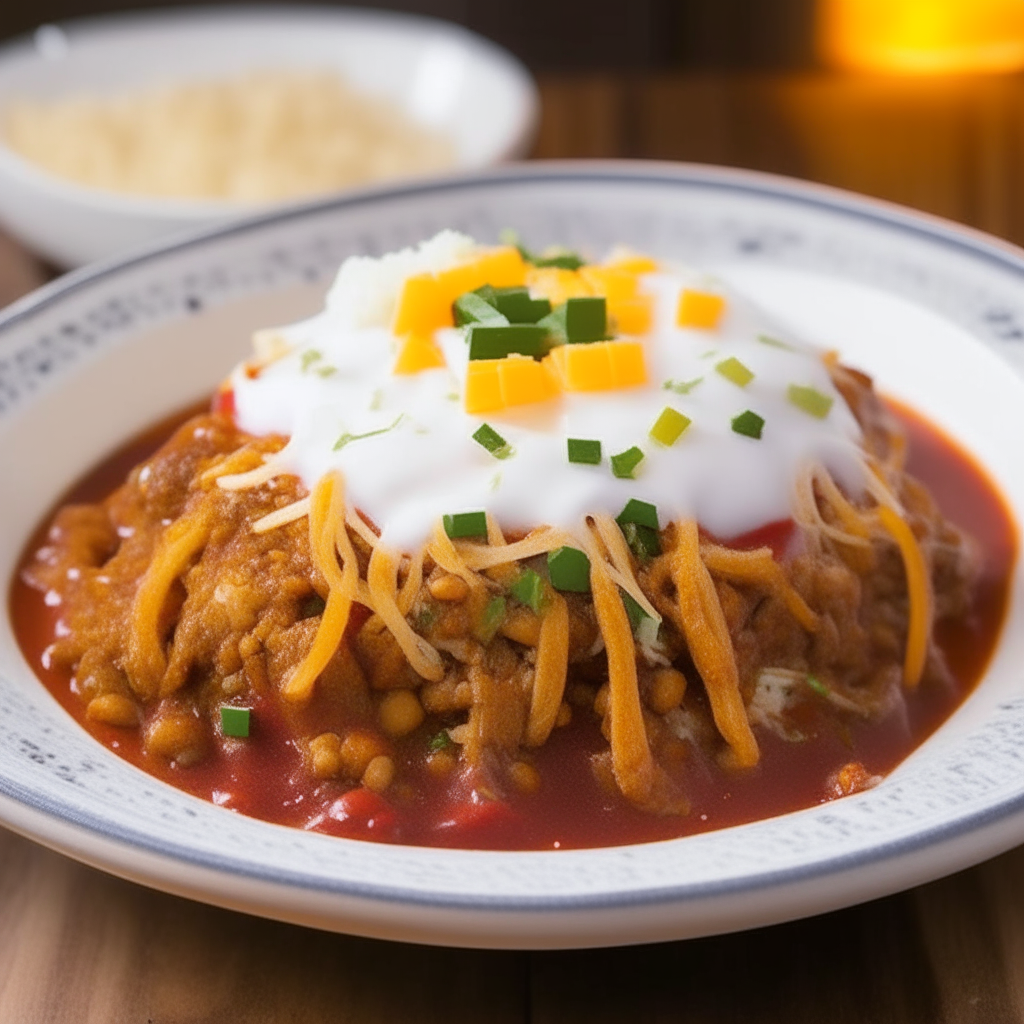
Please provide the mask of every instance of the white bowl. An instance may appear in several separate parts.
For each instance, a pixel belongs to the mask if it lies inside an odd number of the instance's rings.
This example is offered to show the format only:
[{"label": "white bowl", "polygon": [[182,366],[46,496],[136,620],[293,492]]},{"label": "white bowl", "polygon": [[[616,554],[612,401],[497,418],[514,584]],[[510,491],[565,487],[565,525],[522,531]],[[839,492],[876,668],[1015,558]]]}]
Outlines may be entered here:
[{"label": "white bowl", "polygon": [[[341,8],[274,6],[195,9],[102,17],[40,28],[33,36],[0,48],[0,119],[3,104],[18,98],[42,99],[82,93],[107,94],[268,69],[334,70],[360,91],[390,99],[414,120],[449,135],[456,149],[455,171],[470,171],[525,155],[532,141],[539,110],[536,88],[526,69],[506,51],[470,32],[442,21],[402,14]],[[64,267],[78,266],[181,231],[203,227],[282,204],[248,204],[211,200],[190,201],[125,195],[76,184],[52,175],[7,148],[0,132],[0,219],[9,231],[45,257]]]},{"label": "white bowl", "polygon": [[[919,409],[971,451],[1000,486],[1019,523],[1024,517],[1024,449],[1011,422],[1024,403],[1024,383],[1002,355],[1024,366],[1024,252],[966,229],[845,193],[750,173],[660,164],[527,164],[467,178],[366,193],[231,226],[111,265],[74,272],[0,314],[0,582],[10,579],[26,539],[74,477],[140,428],[202,397],[248,348],[251,329],[316,311],[338,260],[354,252],[384,252],[452,225],[491,242],[508,225],[537,247],[559,242],[600,254],[617,240],[656,255],[698,262],[721,274],[793,326],[875,375],[883,390]],[[977,688],[948,722],[877,787],[855,796],[749,824],[665,842],[592,850],[493,852],[408,847],[340,839],[248,818],[181,792],[145,774],[98,743],[58,706],[19,653],[7,616],[0,616],[0,822],[79,859],[137,881],[217,904],[324,928],[403,940],[496,947],[595,946],[687,937],[767,924],[870,899],[956,871],[1024,840],[1024,573],[1017,563],[1007,621],[995,657]]]}]

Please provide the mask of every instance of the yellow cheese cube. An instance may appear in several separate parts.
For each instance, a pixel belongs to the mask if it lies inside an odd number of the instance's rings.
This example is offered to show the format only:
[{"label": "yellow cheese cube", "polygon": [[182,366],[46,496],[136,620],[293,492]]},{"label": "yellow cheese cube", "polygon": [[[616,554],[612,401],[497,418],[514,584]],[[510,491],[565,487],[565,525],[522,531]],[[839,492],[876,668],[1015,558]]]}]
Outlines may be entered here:
[{"label": "yellow cheese cube", "polygon": [[559,392],[558,383],[542,364],[527,356],[511,355],[503,359],[497,361],[501,396],[505,406],[515,406],[543,401],[553,397]]},{"label": "yellow cheese cube", "polygon": [[606,296],[609,306],[617,302],[634,298],[638,289],[638,280],[635,274],[613,267],[585,266],[579,269],[579,275],[588,286],[594,296]]},{"label": "yellow cheese cube", "polygon": [[399,374],[414,374],[424,370],[446,366],[444,357],[440,349],[434,341],[430,334],[410,334],[403,340],[400,352],[392,373]]},{"label": "yellow cheese cube", "polygon": [[474,288],[488,283],[496,288],[507,287],[519,287],[524,285],[526,280],[526,265],[518,249],[512,246],[497,248],[483,255],[477,262],[480,280]]},{"label": "yellow cheese cube", "polygon": [[464,409],[471,414],[480,414],[504,409],[498,366],[503,360],[471,360],[467,366]]},{"label": "yellow cheese cube", "polygon": [[608,309],[609,317],[616,332],[629,335],[639,335],[648,333],[651,329],[653,318],[653,299],[651,295],[641,294],[634,297],[613,302],[609,300]]},{"label": "yellow cheese cube", "polygon": [[453,326],[454,322],[451,307],[451,301],[447,300],[435,277],[427,273],[411,276],[404,281],[397,304],[392,324],[392,333],[399,337],[411,334],[429,334],[439,328]]},{"label": "yellow cheese cube", "polygon": [[588,296],[592,294],[590,287],[577,271],[554,267],[529,267],[526,272],[526,283],[532,295],[549,299],[554,307],[573,297]]},{"label": "yellow cheese cube", "polygon": [[647,378],[643,346],[640,342],[622,341],[604,342],[607,347],[611,368],[613,387],[622,388],[638,386],[647,383]]},{"label": "yellow cheese cube", "polygon": [[659,268],[657,261],[650,257],[637,253],[632,253],[614,258],[606,265],[612,268],[636,274],[642,274],[656,272]]},{"label": "yellow cheese cube", "polygon": [[716,328],[725,310],[726,302],[721,295],[683,288],[679,300],[676,321],[678,326],[712,330]]}]

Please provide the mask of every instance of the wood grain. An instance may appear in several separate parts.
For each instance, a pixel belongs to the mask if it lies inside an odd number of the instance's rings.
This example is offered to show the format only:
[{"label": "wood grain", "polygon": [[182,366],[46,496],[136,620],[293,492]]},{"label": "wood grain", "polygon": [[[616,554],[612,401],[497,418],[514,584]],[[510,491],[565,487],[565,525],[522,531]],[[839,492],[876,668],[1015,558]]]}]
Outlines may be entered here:
[{"label": "wood grain", "polygon": [[[89,869],[0,830],[0,1023],[53,1022],[184,1024],[209,1021],[494,1024],[775,1024],[1024,1024],[1024,848],[916,890],[829,915],[738,935],[628,949],[536,954],[432,949],[325,934],[223,911],[151,891]],[[1024,243],[1024,79],[1014,77],[916,82],[814,76],[650,76],[546,77],[541,83],[544,112],[535,152],[544,157],[649,157],[722,163],[794,175],[899,201]],[[0,235],[0,305],[45,280],[47,269],[11,241]]]}]

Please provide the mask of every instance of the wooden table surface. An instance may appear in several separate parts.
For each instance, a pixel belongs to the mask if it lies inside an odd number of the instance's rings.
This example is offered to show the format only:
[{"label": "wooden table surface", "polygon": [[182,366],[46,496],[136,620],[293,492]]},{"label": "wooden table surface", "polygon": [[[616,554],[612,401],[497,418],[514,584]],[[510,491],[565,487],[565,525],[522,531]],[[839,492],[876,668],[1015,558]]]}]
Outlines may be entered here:
[{"label": "wooden table surface", "polygon": [[[834,1024],[1024,1024],[1024,847],[942,881],[845,911],[734,936],[604,951],[529,953],[435,949],[330,935],[207,907],[117,880],[0,830],[0,1022],[282,1022],[557,1024],[638,1022]],[[543,119],[535,154],[544,157],[650,157],[730,164],[788,174],[865,192],[953,218],[1024,243],[1024,79],[1013,77],[928,81],[811,77],[595,77],[543,79]],[[12,241],[0,236],[0,306],[45,280],[51,272]]]}]

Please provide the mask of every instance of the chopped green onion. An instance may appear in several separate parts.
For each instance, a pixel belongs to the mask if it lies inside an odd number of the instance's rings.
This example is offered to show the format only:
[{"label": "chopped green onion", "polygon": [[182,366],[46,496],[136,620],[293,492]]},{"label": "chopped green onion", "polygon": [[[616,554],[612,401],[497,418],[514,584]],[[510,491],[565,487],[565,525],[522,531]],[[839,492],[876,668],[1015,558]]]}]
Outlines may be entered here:
[{"label": "chopped green onion", "polygon": [[514,454],[514,450],[503,437],[487,424],[483,423],[471,437],[476,441],[496,458],[504,459]]},{"label": "chopped green onion", "polygon": [[585,260],[576,253],[569,251],[563,251],[547,255],[532,255],[528,260],[538,267],[551,267],[570,270],[576,270],[585,265]]},{"label": "chopped green onion", "polygon": [[574,547],[564,546],[548,553],[547,560],[550,582],[557,590],[583,593],[590,592],[590,560],[584,552]]},{"label": "chopped green onion", "polygon": [[226,736],[241,738],[249,737],[250,731],[250,709],[230,706],[222,706],[220,710],[222,734]]},{"label": "chopped green onion", "polygon": [[807,685],[816,693],[820,696],[828,697],[830,693],[829,688],[812,674],[807,674],[806,679]]},{"label": "chopped green onion", "polygon": [[730,357],[714,365],[716,372],[731,382],[742,388],[747,386],[754,378],[754,374],[740,361],[734,357]]},{"label": "chopped green onion", "polygon": [[639,447],[633,446],[624,452],[611,456],[611,465],[614,476],[624,479],[633,479],[636,468],[644,458],[644,453]]},{"label": "chopped green onion", "polygon": [[514,353],[532,356],[542,355],[547,331],[540,325],[522,324],[512,325],[476,324],[469,327],[469,360],[492,359],[500,359]]},{"label": "chopped green onion", "polygon": [[316,592],[305,597],[300,605],[300,618],[305,619],[321,615],[325,609],[326,603],[324,599]]},{"label": "chopped green onion", "polygon": [[568,461],[571,463],[596,465],[600,464],[602,457],[601,444],[600,440],[568,438],[567,443]]},{"label": "chopped green onion", "polygon": [[813,387],[791,384],[787,389],[787,398],[789,402],[806,413],[816,418],[823,419],[827,417],[833,404],[833,399]]},{"label": "chopped green onion", "polygon": [[421,632],[427,630],[437,619],[438,613],[436,608],[428,604],[423,604],[416,616],[416,627]]},{"label": "chopped green onion", "polygon": [[337,440],[333,446],[332,450],[337,451],[341,450],[352,442],[387,433],[396,427],[403,417],[401,413],[389,426],[360,434],[351,434],[347,432],[343,433]]},{"label": "chopped green onion", "polygon": [[663,384],[663,388],[674,392],[681,395],[687,395],[704,380],[703,376],[687,381],[682,381],[666,380]]},{"label": "chopped green onion", "polygon": [[442,730],[429,739],[427,745],[429,750],[435,752],[447,749],[455,744],[454,743],[446,730]]},{"label": "chopped green onion", "polygon": [[630,549],[641,564],[645,564],[653,558],[661,554],[660,538],[657,531],[648,527],[635,523],[627,522],[621,525],[622,532]]},{"label": "chopped green onion", "polygon": [[793,346],[785,342],[766,334],[759,334],[756,339],[761,343],[771,347],[789,351],[795,351]]},{"label": "chopped green onion", "polygon": [[665,407],[649,431],[649,436],[660,444],[667,446],[673,445],[692,423],[691,419],[672,407]]},{"label": "chopped green onion", "polygon": [[506,617],[506,602],[504,596],[494,596],[488,602],[474,630],[474,636],[482,644],[486,646],[494,637]]},{"label": "chopped green onion", "polygon": [[656,506],[640,499],[631,498],[616,518],[616,522],[621,526],[627,523],[632,523],[643,526],[656,531],[660,528]]},{"label": "chopped green onion", "polygon": [[551,301],[546,298],[533,299],[526,287],[491,288],[493,297],[487,300],[513,324],[534,324],[552,311]]},{"label": "chopped green onion", "polygon": [[648,617],[641,605],[628,593],[624,591],[620,591],[620,595],[622,600],[633,631],[635,632],[644,618]]},{"label": "chopped green onion", "polygon": [[541,614],[548,602],[548,598],[545,583],[542,577],[532,569],[526,568],[510,588],[510,592],[520,603],[529,607],[534,613]]},{"label": "chopped green onion", "polygon": [[606,299],[602,297],[575,297],[567,300],[565,304],[565,321],[567,341],[571,344],[578,343],[588,343],[603,340],[607,335],[607,314]]},{"label": "chopped green onion", "polygon": [[486,536],[487,532],[486,512],[482,511],[476,511],[443,515],[443,525],[446,533],[449,537],[454,539],[471,537]]},{"label": "chopped green onion", "polygon": [[508,325],[510,321],[495,306],[480,295],[474,292],[467,292],[457,298],[454,302],[452,308],[455,325],[460,327],[476,323],[502,325]]},{"label": "chopped green onion", "polygon": [[731,420],[731,429],[738,434],[755,439],[761,438],[765,420],[752,410],[746,410]]},{"label": "chopped green onion", "polygon": [[307,349],[302,354],[300,358],[300,368],[303,373],[308,372],[312,364],[323,358],[321,352],[316,349]]}]

